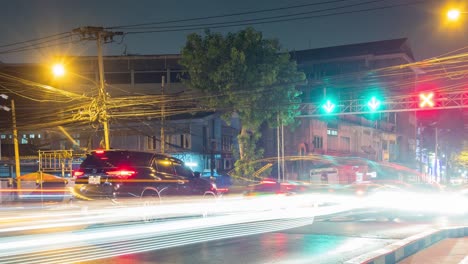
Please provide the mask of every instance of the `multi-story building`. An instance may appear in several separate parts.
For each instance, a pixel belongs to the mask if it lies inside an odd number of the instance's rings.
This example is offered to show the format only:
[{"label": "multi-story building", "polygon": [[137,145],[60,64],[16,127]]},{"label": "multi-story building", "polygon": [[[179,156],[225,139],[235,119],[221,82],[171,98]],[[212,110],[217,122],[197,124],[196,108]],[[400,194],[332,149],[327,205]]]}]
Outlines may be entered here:
[{"label": "multi-story building", "polygon": [[[418,69],[406,68],[407,73],[394,76],[380,75],[373,70],[415,62],[406,38],[390,40],[298,51],[291,52],[292,58],[296,60],[300,69],[306,73],[308,84],[302,87],[304,103],[312,103],[319,104],[325,99],[331,97],[341,101],[361,99],[377,94],[383,96],[387,95],[406,94],[414,92]],[[284,137],[284,156],[319,154],[338,156],[360,157],[376,161],[385,161],[402,163],[407,165],[414,166],[416,145],[416,116],[414,112],[344,115],[321,117],[308,117],[307,107],[302,113],[304,117],[300,118],[300,125],[292,130],[285,130]],[[277,134],[274,129],[264,133],[267,137],[265,146],[267,155],[277,155]],[[309,175],[308,167],[301,171],[300,166],[294,164],[286,169],[286,177],[292,178],[307,179]]]}]

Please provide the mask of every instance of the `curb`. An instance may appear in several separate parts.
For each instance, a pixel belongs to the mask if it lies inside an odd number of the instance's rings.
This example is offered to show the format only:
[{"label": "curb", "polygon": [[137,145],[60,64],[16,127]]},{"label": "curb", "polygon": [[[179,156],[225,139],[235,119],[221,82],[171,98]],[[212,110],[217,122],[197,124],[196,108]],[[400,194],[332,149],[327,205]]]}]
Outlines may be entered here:
[{"label": "curb", "polygon": [[446,238],[458,238],[468,236],[468,226],[462,226],[460,227],[454,227],[438,229],[432,229],[409,237],[391,244],[385,247],[359,256],[345,262],[345,264],[386,264],[395,263],[420,251]]}]

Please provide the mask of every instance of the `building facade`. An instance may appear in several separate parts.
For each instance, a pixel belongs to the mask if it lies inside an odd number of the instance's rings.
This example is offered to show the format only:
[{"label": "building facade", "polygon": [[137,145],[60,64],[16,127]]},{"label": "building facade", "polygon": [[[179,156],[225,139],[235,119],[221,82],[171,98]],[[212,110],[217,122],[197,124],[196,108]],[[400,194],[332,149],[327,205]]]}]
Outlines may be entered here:
[{"label": "building facade", "polygon": [[[406,39],[391,40],[315,49],[291,52],[292,57],[296,60],[300,69],[304,71],[307,77],[308,84],[301,87],[304,103],[318,103],[330,98],[338,100],[348,100],[361,99],[375,95],[383,96],[390,95],[407,94],[415,91],[415,81],[420,72],[416,69],[409,69],[403,74],[389,76],[382,74],[375,70],[414,62],[413,55]],[[306,106],[301,114],[299,127],[292,129],[286,129],[284,135],[284,156],[304,156],[317,154],[344,157],[359,157],[375,161],[399,163],[414,167],[415,163],[417,124],[415,112],[360,114],[353,114],[317,117],[308,117],[308,111]],[[299,166],[295,163],[286,167],[285,178],[308,180],[310,167]],[[267,155],[277,155],[277,134],[274,129],[264,133],[269,137],[265,146]]]}]

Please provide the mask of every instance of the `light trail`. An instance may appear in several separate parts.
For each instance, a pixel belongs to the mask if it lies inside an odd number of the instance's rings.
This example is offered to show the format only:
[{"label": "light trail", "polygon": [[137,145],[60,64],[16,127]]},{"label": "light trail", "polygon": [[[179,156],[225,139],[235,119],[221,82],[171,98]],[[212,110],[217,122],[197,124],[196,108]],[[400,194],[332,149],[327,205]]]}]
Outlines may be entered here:
[{"label": "light trail", "polygon": [[[187,199],[170,200],[167,205],[159,205],[144,207],[128,203],[125,207],[120,205],[109,208],[99,208],[94,210],[55,212],[42,211],[16,216],[8,217],[0,223],[0,233],[4,236],[0,240],[0,257],[3,263],[64,263],[110,257],[202,242],[277,231],[312,224],[314,217],[338,213],[356,208],[352,201],[342,205],[317,207],[317,204],[330,199],[320,195],[299,195],[297,196],[278,196],[247,198],[242,197],[226,198],[208,202],[202,199],[187,203]],[[11,232],[20,231],[38,231],[45,229],[51,230],[66,226],[78,226],[111,223],[128,223],[124,225],[109,225],[70,232],[60,232],[30,235],[13,236]],[[131,220],[140,220],[143,211],[154,211],[153,218],[167,220],[150,223],[135,222],[128,224]],[[185,218],[196,214],[197,218]],[[208,213],[208,217],[200,217]]]},{"label": "light trail", "polygon": [[[190,244],[284,230],[312,224],[316,216],[325,217],[360,209],[371,208],[382,210],[387,209],[410,212],[467,213],[466,198],[445,193],[437,194],[425,194],[405,192],[383,192],[362,197],[354,195],[324,194],[296,195],[289,196],[279,195],[252,197],[224,197],[216,199],[185,198],[167,199],[161,204],[142,206],[142,200],[138,199],[123,200],[119,203],[114,204],[99,202],[83,202],[82,206],[72,205],[59,208],[52,207],[29,209],[5,211],[0,211],[3,216],[0,221],[0,258],[3,263],[68,263],[115,257],[121,255],[137,253]],[[157,219],[153,222],[143,222],[142,218]],[[76,228],[73,231],[62,231],[64,227]]]}]

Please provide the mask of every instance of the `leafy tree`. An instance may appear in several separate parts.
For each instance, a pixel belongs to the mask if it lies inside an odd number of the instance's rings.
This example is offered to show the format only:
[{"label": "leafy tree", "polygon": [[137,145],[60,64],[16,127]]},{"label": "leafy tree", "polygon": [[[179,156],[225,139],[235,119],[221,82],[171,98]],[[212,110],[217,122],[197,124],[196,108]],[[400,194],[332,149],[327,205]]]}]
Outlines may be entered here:
[{"label": "leafy tree", "polygon": [[286,125],[292,123],[297,114],[300,101],[300,93],[296,88],[297,84],[305,80],[305,75],[297,70],[296,62],[290,59],[289,53],[282,51],[277,40],[269,39],[264,39],[261,33],[250,28],[234,33],[229,33],[224,36],[219,33],[213,33],[207,30],[204,35],[192,34],[188,36],[186,44],[182,50],[182,58],[180,62],[185,68],[190,78],[184,80],[188,86],[206,95],[203,101],[209,107],[222,111],[224,120],[228,121],[228,117],[235,113],[239,116],[242,126],[238,139],[239,147],[239,159],[236,164],[236,168],[238,175],[251,175],[255,169],[250,162],[263,156],[263,150],[257,148],[256,144],[260,137],[259,128],[265,121],[273,127],[278,125],[277,121],[278,115]]},{"label": "leafy tree", "polygon": [[456,164],[462,167],[468,168],[468,150],[464,150],[466,151],[461,151],[459,155],[456,156],[455,160]]}]

